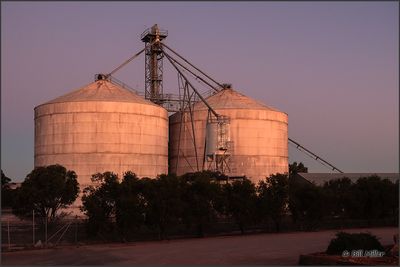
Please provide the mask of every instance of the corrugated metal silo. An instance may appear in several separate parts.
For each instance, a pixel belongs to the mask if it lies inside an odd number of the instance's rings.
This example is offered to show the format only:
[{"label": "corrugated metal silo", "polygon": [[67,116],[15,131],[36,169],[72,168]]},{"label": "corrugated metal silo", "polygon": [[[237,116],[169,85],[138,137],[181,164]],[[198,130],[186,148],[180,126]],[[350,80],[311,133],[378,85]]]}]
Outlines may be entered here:
[{"label": "corrugated metal silo", "polygon": [[[232,176],[240,176],[245,175],[254,182],[276,173],[288,173],[288,118],[287,114],[266,106],[230,88],[227,88],[206,99],[210,106],[219,114],[229,118],[227,139],[231,146],[230,169],[227,173]],[[174,113],[169,119],[170,148],[169,149],[170,171],[179,175],[197,170],[197,165],[202,169],[205,153],[205,145],[210,150],[208,145],[215,146],[216,139],[211,136],[211,143],[206,144],[205,139],[206,133],[215,130],[215,125],[207,125],[208,109],[204,103],[199,102],[194,105],[193,112],[194,139],[190,118],[188,112],[184,113],[182,128],[181,124],[181,113]],[[197,150],[197,159],[194,148],[195,139]],[[178,149],[180,153],[178,162]]]},{"label": "corrugated metal silo", "polygon": [[120,175],[124,172],[130,170],[136,173],[140,177],[152,177],[168,171],[168,114],[165,109],[146,100],[131,91],[116,85],[106,80],[99,80],[77,90],[36,107],[35,108],[35,166],[44,166],[58,163],[76,172],[81,188],[91,184],[91,175],[98,172],[112,171]]}]

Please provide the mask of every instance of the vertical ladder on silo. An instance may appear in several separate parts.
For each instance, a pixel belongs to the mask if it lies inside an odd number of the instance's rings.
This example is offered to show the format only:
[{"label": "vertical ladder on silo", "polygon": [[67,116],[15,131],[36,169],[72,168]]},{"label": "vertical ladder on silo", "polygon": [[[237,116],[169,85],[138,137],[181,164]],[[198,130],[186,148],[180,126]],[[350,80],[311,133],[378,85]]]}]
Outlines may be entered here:
[{"label": "vertical ladder on silo", "polygon": [[229,154],[230,155],[227,161],[228,170],[230,170],[225,174],[234,175],[235,175],[237,170],[236,165],[235,159],[234,146],[234,142],[232,141],[227,141],[227,151]]}]

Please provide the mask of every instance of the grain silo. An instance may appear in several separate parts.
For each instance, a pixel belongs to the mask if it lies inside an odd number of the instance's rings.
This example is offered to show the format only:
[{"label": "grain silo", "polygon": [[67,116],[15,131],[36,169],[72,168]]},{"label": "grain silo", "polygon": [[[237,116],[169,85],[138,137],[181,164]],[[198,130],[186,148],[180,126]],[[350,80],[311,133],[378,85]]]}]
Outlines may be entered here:
[{"label": "grain silo", "polygon": [[[229,166],[225,173],[231,176],[246,176],[256,182],[272,174],[288,172],[288,118],[287,114],[271,108],[229,88],[226,88],[207,98],[206,101],[218,114],[223,116],[228,120],[223,129],[230,147]],[[169,151],[170,163],[170,171],[179,175],[197,170],[197,165],[201,170],[207,163],[205,159],[208,153],[205,149],[209,145],[216,146],[212,140],[206,141],[206,133],[212,131],[213,125],[207,122],[209,108],[201,101],[193,105],[192,120],[188,111],[184,112],[182,118],[179,112],[170,116],[169,121],[170,147]],[[193,148],[196,142],[196,150]],[[191,125],[193,120],[193,128]]]},{"label": "grain silo", "polygon": [[133,92],[101,78],[100,79],[77,90],[35,107],[35,167],[56,164],[60,164],[76,172],[81,189],[90,184],[91,175],[98,172],[112,171],[120,175],[129,170],[134,172],[140,177],[155,177],[159,174],[168,172],[168,115],[165,109],[144,99]]}]

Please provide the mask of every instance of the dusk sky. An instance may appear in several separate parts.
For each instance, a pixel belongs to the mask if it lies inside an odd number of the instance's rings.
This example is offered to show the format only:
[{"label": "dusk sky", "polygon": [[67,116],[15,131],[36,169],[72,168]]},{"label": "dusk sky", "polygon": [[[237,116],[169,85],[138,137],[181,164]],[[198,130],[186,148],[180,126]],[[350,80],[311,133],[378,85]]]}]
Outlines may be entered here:
[{"label": "dusk sky", "polygon": [[[144,47],[139,34],[156,23],[170,33],[164,42],[221,83],[231,83],[234,89],[288,114],[290,137],[345,172],[399,172],[399,2],[181,2],[1,2],[1,169],[14,181],[22,181],[34,166],[34,107],[92,82],[96,73],[107,73]],[[114,76],[140,91],[144,89],[144,56],[141,55]],[[289,145],[289,162],[300,161],[309,167],[309,172],[330,172],[330,170]],[[166,92],[177,93],[177,78],[172,66],[164,62],[165,75],[164,88]]]}]

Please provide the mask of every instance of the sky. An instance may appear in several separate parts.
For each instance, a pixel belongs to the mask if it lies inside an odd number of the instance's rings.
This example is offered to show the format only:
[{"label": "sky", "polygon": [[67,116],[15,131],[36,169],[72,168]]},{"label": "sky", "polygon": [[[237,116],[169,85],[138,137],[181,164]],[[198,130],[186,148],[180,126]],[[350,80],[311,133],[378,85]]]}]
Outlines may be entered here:
[{"label": "sky", "polygon": [[[235,90],[288,114],[288,136],[345,172],[381,173],[399,171],[399,2],[127,2],[7,2],[1,1],[1,169],[14,181],[22,181],[34,166],[34,107],[92,82],[96,73],[107,73],[144,47],[139,34],[156,23],[169,34],[164,42],[221,83],[231,83]],[[144,90],[144,56],[142,55],[118,72],[114,76],[140,91]],[[300,161],[309,167],[309,172],[328,172],[332,171],[289,145],[289,162]],[[164,91],[177,93],[177,78],[172,66],[164,62]]]}]

